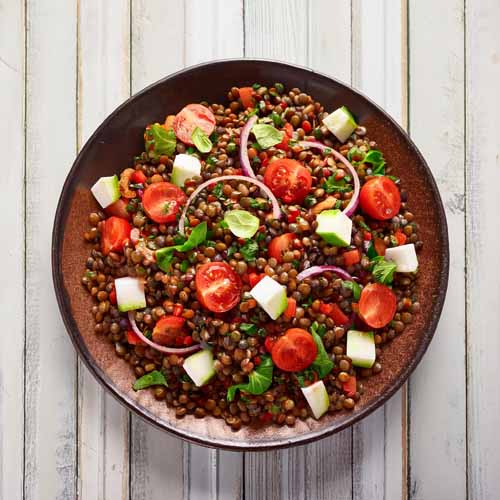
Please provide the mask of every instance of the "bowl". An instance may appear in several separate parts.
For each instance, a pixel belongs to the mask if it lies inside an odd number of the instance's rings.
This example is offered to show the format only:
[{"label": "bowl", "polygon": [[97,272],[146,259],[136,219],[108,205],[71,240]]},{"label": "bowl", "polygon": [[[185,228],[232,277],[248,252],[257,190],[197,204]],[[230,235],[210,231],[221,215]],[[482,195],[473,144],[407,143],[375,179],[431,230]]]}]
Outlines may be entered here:
[{"label": "bowl", "polygon": [[[55,215],[52,245],[53,280],[59,307],[65,326],[78,353],[98,381],[125,406],[155,426],[188,441],[207,446],[236,450],[260,450],[280,448],[307,443],[340,431],[365,417],[385,402],[398,390],[418,364],[431,341],[441,313],[448,281],[449,255],[446,218],[436,183],[423,157],[403,129],[386,113],[361,93],[330,77],[307,69],[279,62],[264,60],[237,59],[210,62],[185,69],[163,79],[136,94],[114,111],[91,136],[76,159],[65,181]],[[88,213],[98,208],[89,190],[98,177],[114,174],[130,164],[133,157],[143,150],[143,129],[151,122],[162,121],[167,114],[174,114],[188,103],[201,101],[224,102],[229,87],[250,85],[255,81],[270,84],[281,81],[289,88],[298,87],[323,103],[328,110],[345,104],[368,130],[369,137],[380,145],[386,159],[409,193],[409,204],[416,215],[424,245],[419,255],[420,267],[417,292],[422,309],[404,333],[385,346],[382,354],[383,372],[364,381],[365,391],[354,411],[343,411],[315,420],[298,421],[294,427],[269,426],[260,429],[246,428],[234,432],[220,419],[211,418],[197,419],[189,415],[182,419],[176,419],[174,411],[163,402],[156,401],[150,391],[133,391],[131,387],[134,377],[127,363],[115,355],[113,346],[94,333],[91,298],[80,282],[89,248],[84,244],[82,234],[87,224]]]}]

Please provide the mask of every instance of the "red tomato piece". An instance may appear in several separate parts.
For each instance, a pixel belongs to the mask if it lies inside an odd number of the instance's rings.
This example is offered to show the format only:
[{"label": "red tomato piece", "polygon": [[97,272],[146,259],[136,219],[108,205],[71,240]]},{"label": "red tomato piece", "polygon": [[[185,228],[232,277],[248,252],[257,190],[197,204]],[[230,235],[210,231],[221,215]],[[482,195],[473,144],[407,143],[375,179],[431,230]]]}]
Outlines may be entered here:
[{"label": "red tomato piece", "polygon": [[303,130],[307,134],[312,131],[312,127],[309,121],[305,120],[304,120],[301,125]]},{"label": "red tomato piece", "polygon": [[301,371],[310,366],[316,357],[317,353],[317,347],[310,333],[300,328],[293,328],[286,331],[284,335],[279,338],[274,345],[271,353],[272,359],[275,365],[282,370],[290,372],[296,372]]},{"label": "red tomato piece", "polygon": [[360,253],[358,249],[352,249],[354,250],[347,251],[343,253],[344,263],[345,266],[350,266],[359,263],[361,259]]},{"label": "red tomato piece", "polygon": [[360,201],[361,209],[372,218],[378,220],[385,220],[390,219],[399,213],[401,202],[399,189],[393,181],[387,177],[383,176],[377,176],[366,182],[361,189],[360,196]]},{"label": "red tomato piece", "polygon": [[344,325],[349,322],[349,318],[336,303],[321,303],[320,308],[320,312],[332,318],[336,325]]},{"label": "red tomato piece", "polygon": [[134,183],[139,184],[145,184],[147,180],[146,176],[142,170],[136,170],[131,176],[130,180]]},{"label": "red tomato piece", "polygon": [[114,287],[109,294],[109,298],[110,302],[112,305],[116,305],[117,303],[116,291]]},{"label": "red tomato piece", "polygon": [[407,238],[406,234],[401,231],[402,230],[397,230],[394,235],[397,241],[398,245],[399,246],[404,245],[406,242]]},{"label": "red tomato piece", "polygon": [[283,128],[287,136],[291,138],[293,135],[294,130],[292,125],[290,124],[292,123],[286,123]]},{"label": "red tomato piece", "polygon": [[297,304],[295,299],[291,297],[287,299],[287,307],[283,314],[285,318],[292,319],[294,318],[296,314]]},{"label": "red tomato piece", "polygon": [[284,233],[283,235],[277,236],[271,240],[269,244],[268,251],[269,256],[275,258],[279,263],[283,262],[283,254],[287,251],[291,249],[293,241],[295,237],[294,233]]},{"label": "red tomato piece", "polygon": [[110,251],[119,252],[123,252],[123,247],[126,241],[128,241],[130,236],[131,227],[127,220],[116,216],[112,216],[105,220],[102,226],[101,243],[101,247],[103,255],[108,255]]},{"label": "red tomato piece", "polygon": [[296,203],[301,204],[311,189],[312,183],[312,178],[309,170],[296,160],[288,159],[278,159],[268,165],[265,172],[264,179],[264,183],[270,188],[274,195],[286,203]]},{"label": "red tomato piece", "polygon": [[293,223],[296,222],[297,217],[300,215],[300,209],[296,207],[290,207],[288,211],[288,214],[287,219],[289,223]]},{"label": "red tomato piece", "polygon": [[356,385],[356,377],[351,375],[347,382],[342,383],[342,386],[343,390],[347,397],[354,397],[356,393],[357,386]]},{"label": "red tomato piece", "polygon": [[127,343],[131,345],[143,345],[143,342],[136,333],[132,330],[128,330],[126,336],[127,334]]},{"label": "red tomato piece", "polygon": [[274,346],[277,341],[277,338],[274,336],[267,336],[265,339],[264,344],[265,348],[267,351],[267,352],[271,353]]},{"label": "red tomato piece", "polygon": [[104,209],[105,213],[109,216],[114,216],[122,218],[130,221],[131,215],[126,209],[128,203],[128,199],[120,198],[115,202]]},{"label": "red tomato piece", "polygon": [[239,94],[243,107],[247,109],[250,108],[254,108],[255,106],[254,91],[252,87],[243,87],[239,88]]},{"label": "red tomato piece", "polygon": [[179,345],[179,338],[181,345],[186,334],[184,328],[185,319],[183,318],[171,315],[165,315],[160,318],[153,329],[152,338],[154,342],[160,344],[160,345],[171,346]]},{"label": "red tomato piece", "polygon": [[197,298],[203,307],[215,313],[222,313],[228,311],[238,304],[241,298],[242,284],[240,278],[229,264],[222,262],[211,262],[201,265],[196,272],[195,281],[197,292]]},{"label": "red tomato piece", "polygon": [[393,318],[396,311],[396,297],[393,291],[387,286],[377,283],[371,283],[362,290],[359,303],[359,314],[365,323],[374,328],[382,328],[388,324]]},{"label": "red tomato piece", "polygon": [[289,149],[289,142],[292,137],[293,131],[293,127],[290,123],[286,123],[283,128],[285,133],[281,142],[281,143],[277,144],[275,147],[284,151],[288,151]]},{"label": "red tomato piece", "polygon": [[173,122],[173,127],[176,137],[184,143],[190,145],[195,145],[192,141],[192,135],[196,127],[199,127],[207,136],[211,135],[215,127],[215,117],[210,109],[200,104],[189,104],[182,109],[176,116]]},{"label": "red tomato piece", "polygon": [[264,278],[266,274],[264,273],[259,273],[261,274],[255,273],[250,273],[248,276],[248,280],[249,284],[251,287],[252,288],[256,285]]},{"label": "red tomato piece", "polygon": [[150,185],[145,189],[142,201],[144,209],[149,218],[158,223],[164,223],[175,222],[181,206],[186,203],[187,199],[186,194],[178,187],[173,184],[166,182],[159,182]]}]

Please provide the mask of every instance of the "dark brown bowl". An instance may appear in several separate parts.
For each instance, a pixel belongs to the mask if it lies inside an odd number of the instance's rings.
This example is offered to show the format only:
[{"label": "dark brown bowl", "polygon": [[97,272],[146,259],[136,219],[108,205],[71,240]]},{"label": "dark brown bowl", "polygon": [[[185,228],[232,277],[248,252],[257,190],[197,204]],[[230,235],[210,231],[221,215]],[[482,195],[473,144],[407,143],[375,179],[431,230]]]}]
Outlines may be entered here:
[{"label": "dark brown bowl", "polygon": [[[98,381],[123,404],[154,425],[184,439],[203,445],[238,450],[261,450],[307,443],[339,431],[366,416],[389,399],[405,381],[421,359],[431,340],[440,316],[447,288],[449,259],[447,227],[443,205],[434,179],[424,159],[406,133],[381,109],[360,93],[334,79],[307,69],[271,61],[246,59],[211,62],[186,69],[157,82],[129,99],[109,116],[87,142],[74,163],[63,187],[54,222],[52,250],[53,279],[60,311],[75,348]],[[323,103],[328,110],[345,104],[368,129],[370,138],[377,142],[409,193],[409,203],[418,220],[424,246],[419,256],[420,265],[418,293],[421,309],[414,322],[398,337],[383,349],[382,359],[384,370],[364,383],[366,390],[353,412],[345,411],[316,420],[298,421],[294,427],[269,427],[259,430],[244,428],[235,433],[218,418],[195,419],[192,415],[178,421],[173,411],[164,403],[156,401],[149,391],[134,392],[131,387],[134,377],[127,363],[115,355],[113,347],[93,332],[92,300],[80,282],[89,248],[83,243],[82,234],[86,227],[88,214],[98,208],[89,190],[99,176],[114,174],[130,164],[133,157],[143,150],[142,134],[146,124],[163,120],[167,114],[174,114],[186,104],[203,100],[224,103],[228,87],[249,85],[256,81],[271,84],[278,81],[290,88],[298,87]]]}]

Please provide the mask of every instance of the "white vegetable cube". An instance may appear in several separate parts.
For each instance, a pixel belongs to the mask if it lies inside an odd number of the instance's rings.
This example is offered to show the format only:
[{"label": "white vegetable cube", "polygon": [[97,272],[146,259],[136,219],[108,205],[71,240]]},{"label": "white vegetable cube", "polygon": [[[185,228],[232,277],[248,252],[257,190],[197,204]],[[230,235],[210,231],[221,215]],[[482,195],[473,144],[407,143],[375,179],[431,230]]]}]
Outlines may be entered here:
[{"label": "white vegetable cube", "polygon": [[351,358],[353,365],[364,368],[371,368],[375,362],[376,354],[374,336],[373,332],[364,332],[353,330],[347,332],[347,348],[346,353],[349,358]]},{"label": "white vegetable cube", "polygon": [[316,231],[326,242],[336,246],[344,247],[350,245],[352,230],[352,220],[339,210],[325,210],[317,215],[316,219],[318,224]]},{"label": "white vegetable cube", "polygon": [[331,133],[335,135],[340,142],[345,142],[355,130],[357,128],[357,124],[347,107],[342,106],[323,119],[323,124],[328,128]]},{"label": "white vegetable cube", "polygon": [[329,397],[323,381],[319,380],[313,384],[306,387],[301,388],[304,396],[308,403],[315,418],[318,419],[328,410],[330,403]]},{"label": "white vegetable cube", "polygon": [[214,361],[212,351],[209,349],[204,349],[186,358],[183,364],[183,368],[197,387],[200,387],[209,381],[215,373],[214,366]]},{"label": "white vegetable cube", "polygon": [[416,272],[418,268],[418,261],[414,244],[408,244],[386,249],[385,256],[385,260],[394,262],[396,265],[396,271],[406,273]]},{"label": "white vegetable cube", "polygon": [[250,293],[260,306],[274,320],[278,318],[285,310],[287,306],[286,288],[268,276],[266,276],[253,287]]},{"label": "white vegetable cube", "polygon": [[183,187],[186,180],[195,176],[199,176],[201,172],[201,164],[197,157],[187,154],[177,154],[174,160],[173,168],[171,176],[171,182],[179,187]]},{"label": "white vegetable cube", "polygon": [[124,277],[115,279],[115,286],[117,303],[119,311],[124,312],[132,310],[141,309],[146,307],[146,301],[144,287],[144,280],[130,277]]},{"label": "white vegetable cube", "polygon": [[91,191],[95,198],[102,208],[105,208],[110,205],[117,201],[120,197],[120,193],[118,177],[115,174],[114,176],[104,177],[99,178],[97,182],[92,186]]}]

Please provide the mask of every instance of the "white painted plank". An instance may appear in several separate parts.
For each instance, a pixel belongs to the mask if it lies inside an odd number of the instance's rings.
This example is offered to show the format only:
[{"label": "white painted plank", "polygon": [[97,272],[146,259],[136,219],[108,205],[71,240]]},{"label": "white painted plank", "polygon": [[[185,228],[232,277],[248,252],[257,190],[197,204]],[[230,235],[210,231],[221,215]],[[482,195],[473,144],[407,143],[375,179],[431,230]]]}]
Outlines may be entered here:
[{"label": "white painted plank", "polygon": [[[407,102],[406,60],[407,44],[405,28],[406,24],[406,2],[402,0],[390,2],[379,0],[368,2],[353,0],[353,85],[381,106],[404,126]],[[405,416],[406,394],[405,390],[399,392],[383,407],[353,427],[353,467],[354,499],[400,498],[406,494],[406,447],[401,446],[406,439],[407,426]]]},{"label": "white painted plank", "polygon": [[[185,37],[185,65],[189,66],[195,64],[211,60],[243,56],[243,5],[242,0],[234,0],[230,2],[219,0],[186,0]],[[194,445],[185,445],[189,448],[188,459],[188,473],[185,477],[188,483],[189,490],[187,498],[194,499],[206,497],[214,499],[224,498],[230,500],[240,498],[242,490],[241,484],[243,471],[242,464],[242,454],[217,451]]]},{"label": "white painted plank", "polygon": [[[351,70],[350,2],[304,1],[252,1],[245,2],[245,24],[246,56],[268,57],[312,67],[348,82]],[[351,442],[352,433],[349,429],[334,436],[308,446],[277,452],[247,453],[245,460],[245,491],[248,498],[293,498],[352,499]],[[334,30],[333,36],[329,36],[332,31],[331,19],[338,19],[339,28]]]},{"label": "white painted plank", "polygon": [[[24,343],[25,339],[24,316],[24,273],[25,257],[24,234],[24,172],[25,166],[24,115],[25,67],[25,19],[24,4],[0,0],[0,79],[2,91],[0,93],[0,108],[3,116],[9,118],[0,120],[0,149],[8,153],[9,167],[3,169],[3,186],[0,207],[1,213],[9,215],[2,219],[2,233],[9,236],[9,243],[2,252],[3,260],[3,282],[10,284],[0,288],[0,314],[3,319],[2,329],[9,339],[7,348],[0,349],[0,499],[21,499],[23,494],[24,420]],[[8,242],[2,238],[3,244]]]},{"label": "white painted plank", "polygon": [[76,359],[74,350],[61,322],[52,288],[50,252],[51,246],[51,232],[55,208],[62,184],[75,156],[76,144],[76,3],[63,0],[27,0],[27,94],[26,209],[26,371],[26,386],[25,409],[26,423],[25,446],[25,498],[29,500],[76,498]]},{"label": "white painted plank", "polygon": [[467,227],[467,329],[468,393],[467,417],[469,498],[476,500],[485,500],[500,497],[500,440],[498,431],[500,420],[500,396],[497,380],[500,340],[497,317],[500,300],[498,257],[498,192],[500,165],[500,147],[498,129],[498,116],[500,112],[500,98],[498,92],[500,81],[500,39],[498,31],[500,20],[500,3],[495,0],[486,0],[479,2],[466,1],[466,47],[467,61],[466,144],[467,162],[466,191]]},{"label": "white painted plank", "polygon": [[[102,120],[130,95],[130,13],[128,0],[116,0],[112,2],[102,2],[98,0],[80,0],[78,16],[78,148],[80,149]],[[127,499],[129,484],[129,413],[115,399],[106,394],[81,361],[79,362],[78,439],[78,473],[81,498],[112,499]]]},{"label": "white painted plank", "polygon": [[[409,12],[410,74],[410,91],[409,126],[411,135],[424,154],[438,183],[446,210],[450,243],[450,278],[445,306],[437,332],[426,355],[412,377],[409,385],[410,403],[410,499],[451,498],[458,500],[466,498],[466,419],[465,360],[464,205],[464,49],[463,1],[459,0],[441,1],[421,0],[410,4]],[[485,103],[484,111],[490,110],[490,103]]]},{"label": "white painted plank", "polygon": [[[132,10],[131,83],[132,92],[136,92],[175,71],[181,69],[184,64],[184,34],[185,8],[183,0],[133,0],[131,6]],[[184,462],[182,441],[154,428],[139,418],[132,415],[131,432],[131,462],[130,466],[131,482],[130,492],[131,500],[165,500],[167,493],[169,500],[178,500],[184,498]]]}]

